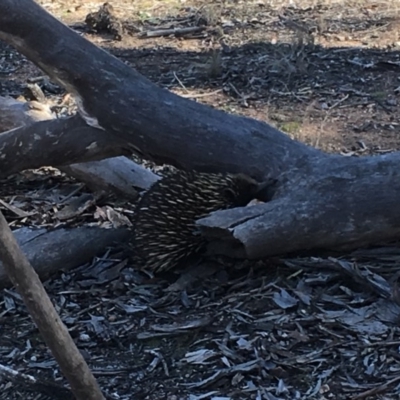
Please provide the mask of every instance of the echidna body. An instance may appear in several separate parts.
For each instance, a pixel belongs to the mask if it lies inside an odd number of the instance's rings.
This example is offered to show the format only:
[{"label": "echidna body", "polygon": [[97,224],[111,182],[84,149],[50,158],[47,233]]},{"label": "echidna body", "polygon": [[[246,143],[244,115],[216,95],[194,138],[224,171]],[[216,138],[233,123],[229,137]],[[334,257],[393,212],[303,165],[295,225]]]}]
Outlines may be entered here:
[{"label": "echidna body", "polygon": [[157,181],[142,197],[136,208],[133,224],[133,240],[134,252],[141,262],[142,267],[156,272],[169,270],[177,266],[187,258],[200,252],[206,243],[204,239],[196,230],[196,221],[214,211],[229,208],[244,206],[253,199],[258,187],[258,183],[249,177],[242,174],[233,174],[201,173],[193,171],[177,171]]}]

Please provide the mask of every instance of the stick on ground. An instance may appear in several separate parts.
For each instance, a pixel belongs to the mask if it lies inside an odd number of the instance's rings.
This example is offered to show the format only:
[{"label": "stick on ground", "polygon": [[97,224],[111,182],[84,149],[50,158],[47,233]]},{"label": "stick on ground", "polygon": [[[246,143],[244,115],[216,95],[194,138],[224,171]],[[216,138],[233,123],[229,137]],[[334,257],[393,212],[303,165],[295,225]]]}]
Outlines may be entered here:
[{"label": "stick on ground", "polygon": [[21,250],[1,211],[0,213],[0,258],[11,280],[20,294],[30,314],[59,365],[61,370],[71,385],[71,389],[78,400],[105,400],[95,378],[89,369],[85,361],[53,306],[38,276]]},{"label": "stick on ground", "polygon": [[16,387],[17,386],[25,389],[31,391],[49,396],[54,400],[74,400],[75,397],[70,390],[60,385],[56,384],[52,382],[44,381],[39,380],[34,377],[30,375],[24,374],[20,372],[0,364],[0,375],[14,383]]}]

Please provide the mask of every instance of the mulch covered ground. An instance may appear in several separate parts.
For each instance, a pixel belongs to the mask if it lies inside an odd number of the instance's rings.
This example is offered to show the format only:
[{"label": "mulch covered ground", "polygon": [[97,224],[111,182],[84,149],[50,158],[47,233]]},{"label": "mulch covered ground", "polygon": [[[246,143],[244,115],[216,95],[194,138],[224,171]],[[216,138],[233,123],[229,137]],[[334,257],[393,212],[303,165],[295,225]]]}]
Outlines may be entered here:
[{"label": "mulch covered ground", "polygon": [[[261,399],[394,399],[400,396],[400,297],[398,283],[400,271],[400,246],[396,243],[385,243],[376,247],[333,256],[307,255],[250,262],[235,262],[223,259],[190,273],[158,275],[152,279],[126,261],[126,254],[116,251],[106,252],[90,264],[58,275],[46,282],[46,287],[60,314],[105,392],[111,399]],[[122,28],[122,40],[116,40],[112,33],[89,31],[85,24],[86,14],[97,11],[102,2],[56,1],[43,6],[90,40],[106,49],[158,84],[183,96],[223,109],[269,122],[294,138],[328,151],[350,156],[381,154],[399,149],[400,8],[395,1],[303,1],[291,6],[285,1],[228,2],[164,1],[112,2],[117,20]],[[100,224],[108,208],[129,217],[133,205],[115,199],[95,200],[71,220],[61,222],[58,213],[70,202],[82,195],[93,196],[86,188],[52,167],[18,174],[2,181],[0,188],[0,207],[13,227]],[[19,371],[61,384],[65,382],[14,288],[0,293],[0,363]],[[9,47],[2,45],[0,49],[0,95],[24,96],[27,81],[37,81],[48,99],[64,114],[70,111],[61,104],[64,92],[41,77],[41,72]],[[0,399],[35,399],[39,395],[3,379],[0,383]],[[170,35],[151,37],[152,32],[166,31]]]}]

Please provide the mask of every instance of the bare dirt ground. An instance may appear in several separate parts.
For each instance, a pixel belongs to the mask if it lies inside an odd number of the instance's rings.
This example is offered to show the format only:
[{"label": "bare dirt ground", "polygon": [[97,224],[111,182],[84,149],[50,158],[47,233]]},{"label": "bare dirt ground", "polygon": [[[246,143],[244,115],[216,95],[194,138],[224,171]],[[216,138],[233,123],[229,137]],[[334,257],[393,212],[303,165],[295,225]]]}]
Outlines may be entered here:
[{"label": "bare dirt ground", "polygon": [[[46,288],[108,397],[116,399],[393,399],[400,395],[400,332],[398,326],[400,312],[397,279],[399,271],[400,249],[395,243],[334,258],[307,257],[234,264],[224,259],[224,266],[204,272],[204,278],[194,285],[186,285],[173,274],[149,279],[129,265],[125,268],[123,255],[112,253],[46,282]],[[121,59],[159,85],[181,95],[233,113],[243,114],[275,125],[292,137],[324,150],[350,156],[379,154],[400,149],[399,127],[400,57],[400,4],[396,1],[369,0],[233,1],[162,0],[113,1],[112,5],[125,30],[121,40],[114,40],[112,35],[87,31],[84,21],[87,13],[97,11],[103,1],[41,1],[44,7],[85,37]],[[14,290],[4,290],[0,298],[0,363],[33,375],[64,382],[57,367]],[[52,169],[22,172],[2,183],[2,200],[33,214],[23,219],[1,206],[12,225],[55,225],[57,208],[53,203],[76,188],[76,182]],[[36,67],[5,45],[0,45],[0,95],[22,96],[26,82],[43,75]],[[96,216],[103,207],[112,207],[124,214],[124,204],[112,202],[89,209],[76,223],[96,223]],[[189,34],[148,37],[144,33],[162,29],[181,29],[189,27],[204,27],[202,31]],[[0,387],[2,399],[30,398],[26,391],[5,382]],[[64,92],[59,88],[43,86],[46,97],[59,103]]]}]

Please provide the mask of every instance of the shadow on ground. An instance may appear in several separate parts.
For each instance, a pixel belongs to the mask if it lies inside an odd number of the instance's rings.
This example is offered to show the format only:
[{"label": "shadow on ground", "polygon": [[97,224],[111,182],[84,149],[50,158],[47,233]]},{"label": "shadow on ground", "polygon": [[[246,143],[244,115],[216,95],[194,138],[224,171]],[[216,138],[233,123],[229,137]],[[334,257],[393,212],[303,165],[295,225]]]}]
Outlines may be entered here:
[{"label": "shadow on ground", "polygon": [[[114,280],[106,281],[106,271],[120,266],[118,256],[101,258],[47,282],[45,287],[104,390],[118,399],[201,399],[217,397],[227,399],[321,399],[376,398],[380,393],[395,398],[399,396],[400,343],[398,294],[399,246],[394,244],[383,248],[362,250],[339,258],[304,258],[233,263],[226,260],[213,272],[190,285],[178,286],[174,274],[151,279],[128,266]],[[372,41],[378,30],[396,22],[378,13],[368,14],[368,9],[351,14],[351,10],[338,6],[320,20],[321,9],[294,11],[288,7],[278,12],[264,6],[243,29],[234,22],[227,31],[231,38],[214,53],[207,37],[189,40],[165,38],[148,42],[130,38],[120,42],[101,42],[102,46],[159,85],[183,95],[219,108],[270,122],[294,137],[329,151],[363,154],[377,153],[400,148],[398,137],[399,50],[389,49],[355,48],[363,41]],[[0,361],[18,370],[62,381],[58,368],[28,316],[19,296],[12,290],[2,292],[0,335]],[[27,80],[43,74],[6,45],[0,46],[0,95],[20,95]],[[19,388],[1,383],[0,399],[27,398]],[[310,39],[315,31],[326,41],[337,41],[342,45],[321,45]],[[274,36],[277,30],[285,31],[278,41]],[[231,11],[230,22],[241,16]],[[99,44],[100,36],[87,35]]]}]

